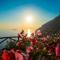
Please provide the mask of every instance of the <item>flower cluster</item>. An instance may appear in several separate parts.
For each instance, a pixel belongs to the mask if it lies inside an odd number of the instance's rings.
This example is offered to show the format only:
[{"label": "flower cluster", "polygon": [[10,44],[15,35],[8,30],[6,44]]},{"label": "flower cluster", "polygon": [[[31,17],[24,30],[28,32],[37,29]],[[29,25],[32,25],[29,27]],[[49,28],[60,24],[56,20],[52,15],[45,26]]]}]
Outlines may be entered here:
[{"label": "flower cluster", "polygon": [[[25,53],[23,54],[24,55],[24,54],[28,54],[31,59],[31,60],[37,60],[37,58],[40,59],[42,58],[45,57],[45,60],[49,59],[48,60],[50,59],[50,60],[56,60],[57,57],[59,59],[60,56],[60,33],[59,32],[55,34],[52,34],[52,35],[45,35],[39,30],[36,33],[31,33],[31,36],[30,37],[27,37],[27,34],[24,33],[24,31],[21,32],[21,33],[18,34],[18,41],[15,42],[14,45],[16,46],[11,48],[14,48],[16,51],[17,49],[20,50],[20,52]],[[47,56],[49,56],[47,57]],[[48,58],[46,59],[46,58]],[[28,60],[30,60],[28,59]],[[11,46],[11,45],[10,46]],[[13,45],[12,45],[13,46]]]}]

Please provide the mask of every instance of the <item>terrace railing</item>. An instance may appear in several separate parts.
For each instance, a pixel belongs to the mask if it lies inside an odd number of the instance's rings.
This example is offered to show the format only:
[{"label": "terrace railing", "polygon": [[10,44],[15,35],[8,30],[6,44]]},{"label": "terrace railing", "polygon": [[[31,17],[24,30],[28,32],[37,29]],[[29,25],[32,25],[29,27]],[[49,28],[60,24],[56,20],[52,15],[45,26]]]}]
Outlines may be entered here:
[{"label": "terrace railing", "polygon": [[1,40],[2,38],[2,41],[0,41],[0,44],[9,39],[12,40],[17,41],[15,40],[19,40],[18,36],[9,36],[7,37],[0,37]]}]

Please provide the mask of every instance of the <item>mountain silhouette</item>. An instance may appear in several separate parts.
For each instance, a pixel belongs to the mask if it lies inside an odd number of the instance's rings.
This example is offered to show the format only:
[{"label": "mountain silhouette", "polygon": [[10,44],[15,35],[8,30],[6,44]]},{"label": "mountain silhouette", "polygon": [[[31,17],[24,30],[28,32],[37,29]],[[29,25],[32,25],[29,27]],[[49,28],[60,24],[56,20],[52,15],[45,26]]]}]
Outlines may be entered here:
[{"label": "mountain silhouette", "polygon": [[52,34],[50,33],[55,33],[60,31],[60,15],[56,16],[55,18],[43,25],[41,25],[43,26],[37,29],[37,30],[41,30],[43,33]]}]

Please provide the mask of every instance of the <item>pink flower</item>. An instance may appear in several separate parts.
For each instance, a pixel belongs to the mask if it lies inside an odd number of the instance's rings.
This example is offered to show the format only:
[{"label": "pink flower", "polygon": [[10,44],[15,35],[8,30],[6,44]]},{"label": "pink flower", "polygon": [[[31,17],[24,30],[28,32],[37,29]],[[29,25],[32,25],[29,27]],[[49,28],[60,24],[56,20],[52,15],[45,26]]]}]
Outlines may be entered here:
[{"label": "pink flower", "polygon": [[39,30],[38,29],[37,34],[38,36],[42,36],[42,32]]},{"label": "pink flower", "polygon": [[30,40],[31,42],[34,38],[32,35],[30,38]]},{"label": "pink flower", "polygon": [[33,40],[35,36],[34,37],[34,33],[32,33],[30,37],[30,41]]},{"label": "pink flower", "polygon": [[35,38],[31,39],[30,38],[31,44],[32,45],[34,45],[38,43],[38,40]]},{"label": "pink flower", "polygon": [[20,33],[18,33],[18,37],[21,38],[24,36]]},{"label": "pink flower", "polygon": [[15,52],[13,48],[9,51],[9,54],[10,60],[15,60]]},{"label": "pink flower", "polygon": [[32,52],[30,51],[33,50],[33,47],[31,46],[30,46],[26,48],[26,52],[28,53]]},{"label": "pink flower", "polygon": [[57,37],[57,39],[60,39],[60,37]]},{"label": "pink flower", "polygon": [[23,56],[20,51],[21,50],[17,50],[15,54],[16,60],[24,60]]},{"label": "pink flower", "polygon": [[60,45],[58,43],[55,49],[56,56],[60,56]]},{"label": "pink flower", "polygon": [[18,34],[18,38],[20,38],[21,37],[19,33]]},{"label": "pink flower", "polygon": [[17,42],[16,46],[20,46],[22,44],[19,42]]},{"label": "pink flower", "polygon": [[42,38],[43,42],[46,42],[48,40],[46,39],[48,38],[44,37]]},{"label": "pink flower", "polygon": [[24,34],[24,39],[28,38],[27,37],[27,34]]},{"label": "pink flower", "polygon": [[9,52],[15,53],[14,48],[13,48],[9,50],[11,51]]},{"label": "pink flower", "polygon": [[2,60],[9,60],[9,55],[7,51],[5,50],[4,49],[2,56]]}]

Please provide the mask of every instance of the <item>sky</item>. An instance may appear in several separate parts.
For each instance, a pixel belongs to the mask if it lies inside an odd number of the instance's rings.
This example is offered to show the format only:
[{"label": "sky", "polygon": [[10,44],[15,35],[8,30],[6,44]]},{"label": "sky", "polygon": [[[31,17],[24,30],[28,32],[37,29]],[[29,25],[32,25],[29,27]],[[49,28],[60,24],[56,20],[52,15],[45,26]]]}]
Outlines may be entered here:
[{"label": "sky", "polygon": [[60,7],[60,0],[0,0],[0,31],[5,31],[6,30],[10,31],[11,30],[20,32],[19,31],[23,29],[26,31],[29,29],[31,29],[31,31],[35,31],[36,29],[40,27],[45,23],[51,20],[55,17],[59,15]]}]

